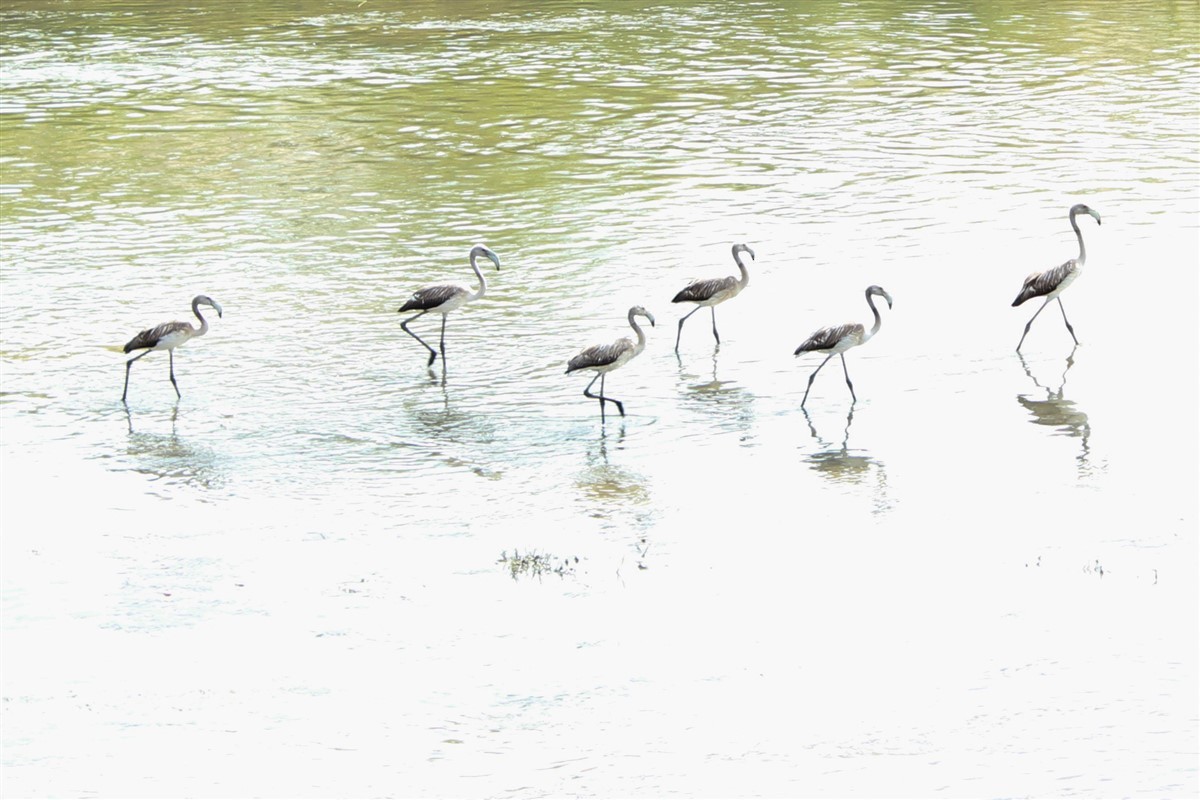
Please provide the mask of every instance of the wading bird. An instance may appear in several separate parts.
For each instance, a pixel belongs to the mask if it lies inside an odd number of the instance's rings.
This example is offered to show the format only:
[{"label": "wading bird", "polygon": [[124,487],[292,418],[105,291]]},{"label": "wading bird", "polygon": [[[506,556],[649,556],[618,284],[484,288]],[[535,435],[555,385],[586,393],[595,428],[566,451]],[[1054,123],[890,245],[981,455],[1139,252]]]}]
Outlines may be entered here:
[{"label": "wading bird", "polygon": [[398,310],[399,314],[413,309],[419,312],[402,322],[401,328],[430,351],[428,366],[432,366],[437,357],[438,352],[407,327],[410,322],[431,311],[437,312],[442,315],[440,350],[445,369],[445,339],[446,317],[452,311],[469,302],[484,297],[487,287],[486,280],[477,263],[477,258],[482,255],[488,257],[500,270],[500,261],[498,255],[483,244],[475,246],[469,253],[470,264],[480,283],[479,291],[473,293],[467,285],[459,283],[433,285],[417,290]]},{"label": "wading bird", "polygon": [[821,329],[813,334],[795,350],[794,355],[798,356],[806,352],[823,352],[828,353],[825,359],[810,376],[802,404],[803,408],[814,379],[822,367],[835,355],[840,355],[847,383],[850,389],[853,403],[857,400],[845,363],[844,352],[853,347],[862,345],[871,339],[881,328],[881,317],[872,297],[879,296],[885,298],[890,310],[893,304],[892,297],[883,289],[875,284],[866,289],[865,295],[874,317],[874,324],[870,331],[865,331],[864,326],[858,323],[851,323]]},{"label": "wading bird", "polygon": [[[635,306],[628,311],[628,322],[637,335],[636,344],[626,336],[610,344],[596,345],[586,348],[568,362],[566,373],[586,369],[594,370],[597,374],[584,390],[584,396],[599,400],[603,422],[605,415],[605,402],[613,402],[622,416],[626,415],[621,401],[604,396],[604,375],[608,372],[616,369],[628,362],[643,351],[646,341],[645,334],[635,320],[635,316],[644,316],[654,327],[655,321],[653,315],[641,306]],[[600,395],[595,395],[590,391],[597,378],[601,380]]]},{"label": "wading bird", "polygon": [[214,308],[220,318],[222,314],[222,308],[218,303],[205,295],[199,295],[194,298],[191,305],[193,312],[201,324],[198,330],[189,323],[180,321],[164,323],[141,332],[125,345],[123,349],[126,354],[140,349],[145,351],[127,361],[124,387],[122,401],[126,402],[130,369],[133,363],[154,350],[167,349],[170,359],[170,379],[176,391],[177,398],[181,398],[173,370],[173,350],[194,337],[202,336],[208,332],[209,324],[199,311],[199,305],[206,305]]},{"label": "wading bird", "polygon": [[740,258],[740,252],[746,252],[755,260],[754,250],[744,244],[735,244],[732,248],[732,255],[740,271],[740,280],[731,276],[720,278],[693,281],[673,298],[672,303],[691,302],[696,304],[696,308],[679,320],[675,352],[678,353],[683,324],[688,318],[702,307],[710,307],[712,314],[713,334],[719,346],[720,342],[715,319],[715,306],[734,297],[747,287],[749,280],[747,268]]},{"label": "wading bird", "polygon": [[1079,254],[1077,258],[1069,260],[1057,267],[1041,272],[1030,274],[1026,279],[1020,292],[1012,304],[1013,308],[1035,297],[1045,296],[1045,300],[1026,325],[1017,349],[1018,354],[1032,323],[1050,301],[1057,299],[1063,316],[1064,322],[1076,345],[1079,344],[1072,327],[1066,317],[1060,295],[1082,272],[1086,259],[1086,253],[1082,234],[1075,217],[1081,213],[1091,215],[1099,225],[1101,221],[1100,214],[1085,204],[1075,204],[1069,211],[1069,220],[1079,242]]}]

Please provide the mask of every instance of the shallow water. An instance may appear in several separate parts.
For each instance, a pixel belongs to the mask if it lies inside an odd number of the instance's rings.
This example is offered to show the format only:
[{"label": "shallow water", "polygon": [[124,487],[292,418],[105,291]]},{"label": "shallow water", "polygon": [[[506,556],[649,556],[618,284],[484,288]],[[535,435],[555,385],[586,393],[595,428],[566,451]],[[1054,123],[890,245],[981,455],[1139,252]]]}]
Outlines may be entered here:
[{"label": "shallow water", "polygon": [[[1197,322],[1200,210],[1198,21],[1195,3],[933,3],[418,3],[269,3],[209,10],[150,3],[7,3],[3,6],[2,180],[3,789],[8,795],[1193,795],[1197,793]],[[501,255],[484,298],[449,316],[446,369],[430,369],[395,310],[418,286],[473,279],[465,254],[479,240]],[[657,316],[644,354],[606,379],[629,414],[604,421],[565,362],[582,347],[628,334],[625,312],[639,303]],[[1009,307],[1025,276],[1077,253],[1065,211],[1077,201],[1099,210],[1104,224],[1082,219],[1088,270],[1062,298],[1081,345],[1075,349],[1055,307],[1036,320],[1020,358],[1013,350],[1036,303]],[[128,407],[120,403],[124,342],[145,326],[182,318],[198,292],[223,304],[209,334],[177,351],[178,403],[161,352],[133,365]],[[876,283],[896,298],[877,338],[846,355],[858,403],[832,361],[798,405],[818,357],[793,358],[793,349],[819,326],[871,318],[862,291]],[[750,287],[718,310],[719,349],[705,310],[689,319],[676,357],[677,291],[691,279],[733,274],[732,242],[754,247]],[[501,557],[542,553],[560,570],[514,577]],[[413,326],[431,342],[439,324],[427,316]]]}]

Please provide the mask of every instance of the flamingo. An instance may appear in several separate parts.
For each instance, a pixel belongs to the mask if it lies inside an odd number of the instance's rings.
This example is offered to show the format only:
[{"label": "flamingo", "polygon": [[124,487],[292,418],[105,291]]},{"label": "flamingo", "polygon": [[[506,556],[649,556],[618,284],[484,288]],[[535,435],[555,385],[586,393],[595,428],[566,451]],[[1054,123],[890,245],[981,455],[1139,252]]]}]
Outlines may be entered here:
[{"label": "flamingo", "polygon": [[740,278],[728,277],[693,281],[673,297],[672,303],[689,302],[696,303],[696,307],[679,321],[675,352],[678,353],[683,324],[688,318],[702,307],[710,307],[712,315],[713,333],[718,346],[720,342],[715,319],[715,306],[736,296],[749,285],[749,275],[746,266],[741,259],[740,253],[745,252],[754,260],[756,255],[749,246],[744,244],[735,244],[732,248],[732,254],[740,272]]},{"label": "flamingo", "polygon": [[433,285],[419,289],[398,309],[398,314],[415,309],[418,313],[402,322],[401,328],[430,351],[428,366],[432,367],[438,353],[415,333],[408,328],[409,323],[431,311],[440,313],[442,317],[440,349],[445,369],[445,339],[446,317],[452,311],[469,302],[482,298],[485,294],[487,286],[485,278],[477,263],[478,256],[485,256],[495,264],[497,270],[501,269],[498,255],[483,244],[477,244],[469,253],[470,264],[480,282],[479,291],[473,292],[466,284],[457,283]]},{"label": "flamingo", "polygon": [[208,322],[199,311],[199,306],[204,305],[214,308],[220,318],[223,314],[221,306],[206,295],[198,295],[193,300],[191,306],[193,312],[201,324],[198,329],[188,322],[179,321],[164,323],[139,333],[123,347],[123,352],[128,353],[141,349],[145,351],[127,361],[122,403],[126,402],[130,370],[133,363],[154,350],[167,350],[170,358],[170,379],[176,391],[177,399],[181,398],[173,369],[173,350],[193,338],[205,335],[209,329]]},{"label": "flamingo", "polygon": [[1080,276],[1086,261],[1086,253],[1082,233],[1076,221],[1077,214],[1087,214],[1093,217],[1099,226],[1101,222],[1100,214],[1085,204],[1076,204],[1069,209],[1070,223],[1077,237],[1079,248],[1079,257],[1067,261],[1057,267],[1041,272],[1032,273],[1027,277],[1021,290],[1011,306],[1016,307],[1035,297],[1045,296],[1045,300],[1026,325],[1017,349],[1018,354],[1034,320],[1051,300],[1057,300],[1067,328],[1077,347],[1079,343],[1067,318],[1060,297],[1061,293]]},{"label": "flamingo", "polygon": [[[594,370],[596,374],[584,390],[584,396],[599,400],[603,422],[605,415],[605,402],[613,402],[622,416],[626,416],[623,405],[619,400],[604,396],[604,378],[605,374],[622,366],[642,352],[646,342],[645,335],[635,318],[639,316],[645,317],[653,327],[655,323],[654,316],[641,306],[633,306],[628,313],[628,322],[635,332],[637,337],[636,344],[626,336],[610,344],[596,345],[586,348],[568,362],[566,373],[587,369]],[[601,380],[600,395],[595,395],[590,391],[597,378]]]},{"label": "flamingo", "polygon": [[803,408],[816,375],[825,364],[836,354],[841,358],[847,384],[850,389],[853,403],[857,401],[853,386],[848,374],[844,357],[845,351],[864,344],[878,332],[881,326],[881,316],[874,303],[874,296],[885,297],[890,310],[893,304],[892,298],[883,288],[872,284],[865,292],[867,302],[874,316],[874,323],[870,331],[866,331],[863,325],[858,323],[849,323],[837,326],[823,328],[815,332],[795,350],[794,355],[798,356],[806,352],[824,352],[828,354],[824,360],[810,376],[804,397],[801,404]]}]

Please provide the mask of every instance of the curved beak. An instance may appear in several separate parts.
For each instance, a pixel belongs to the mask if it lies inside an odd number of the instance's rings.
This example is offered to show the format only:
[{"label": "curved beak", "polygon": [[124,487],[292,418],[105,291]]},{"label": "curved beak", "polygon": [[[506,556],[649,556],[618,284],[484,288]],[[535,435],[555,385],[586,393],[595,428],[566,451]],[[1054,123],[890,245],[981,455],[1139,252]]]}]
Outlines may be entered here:
[{"label": "curved beak", "polygon": [[1088,212],[1090,216],[1092,216],[1096,221],[1099,226],[1101,223],[1101,218],[1099,212],[1089,208]]},{"label": "curved beak", "polygon": [[893,308],[893,300],[891,296],[885,291],[882,293],[888,304],[889,310]]},{"label": "curved beak", "polygon": [[650,323],[653,328],[656,325],[654,316],[648,312],[646,312],[646,316]]},{"label": "curved beak", "polygon": [[500,270],[500,261],[498,256],[493,252],[489,250],[486,254],[488,257],[494,264],[497,270]]},{"label": "curved beak", "polygon": [[218,318],[223,318],[223,312],[222,308],[218,302],[214,301],[210,301],[212,306],[218,314]]}]

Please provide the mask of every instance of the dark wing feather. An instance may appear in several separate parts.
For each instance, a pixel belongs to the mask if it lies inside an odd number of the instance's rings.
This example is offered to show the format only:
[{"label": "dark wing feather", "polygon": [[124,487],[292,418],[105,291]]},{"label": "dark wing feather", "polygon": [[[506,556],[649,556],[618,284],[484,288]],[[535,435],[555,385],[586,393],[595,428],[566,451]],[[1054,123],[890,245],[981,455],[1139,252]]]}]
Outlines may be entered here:
[{"label": "dark wing feather", "polygon": [[1013,302],[1012,306],[1018,306],[1030,299],[1048,294],[1060,285],[1064,279],[1076,270],[1078,265],[1076,260],[1072,259],[1057,267],[1038,273],[1033,273],[1027,277],[1021,290],[1017,297]]},{"label": "dark wing feather", "polygon": [[138,349],[152,348],[164,337],[172,333],[180,331],[193,331],[193,326],[186,322],[175,321],[161,324],[150,329],[144,330],[138,334],[124,346],[124,352],[128,353]]},{"label": "dark wing feather", "polygon": [[847,335],[862,335],[864,328],[860,323],[849,323],[837,326],[822,328],[814,333],[796,349],[795,354],[799,354],[803,352],[827,350],[833,347]]},{"label": "dark wing feather", "polygon": [[415,292],[398,311],[403,312],[409,310],[430,310],[436,308],[461,293],[468,291],[463,287],[452,284],[428,286]]},{"label": "dark wing feather", "polygon": [[595,345],[587,348],[568,361],[567,373],[582,369],[608,365],[616,361],[623,352],[632,348],[634,344],[627,338],[623,338],[611,344]]},{"label": "dark wing feather", "polygon": [[722,290],[728,290],[737,284],[736,278],[730,277],[701,280],[692,282],[682,290],[673,298],[672,302],[697,302],[707,300]]}]

